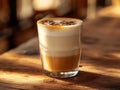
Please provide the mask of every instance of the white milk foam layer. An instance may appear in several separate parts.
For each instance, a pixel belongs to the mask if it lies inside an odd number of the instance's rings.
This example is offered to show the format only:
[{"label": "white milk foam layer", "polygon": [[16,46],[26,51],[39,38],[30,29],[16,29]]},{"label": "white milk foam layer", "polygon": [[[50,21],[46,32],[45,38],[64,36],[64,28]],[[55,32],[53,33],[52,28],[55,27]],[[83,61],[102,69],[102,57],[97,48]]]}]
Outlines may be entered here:
[{"label": "white milk foam layer", "polygon": [[46,54],[50,56],[66,56],[75,55],[79,54],[80,42],[80,32],[82,21],[78,20],[75,22],[78,22],[74,25],[70,25],[64,26],[61,28],[62,27],[57,27],[53,26],[53,28],[50,27],[42,24],[38,22],[37,24],[39,37],[40,47],[41,51],[42,49],[41,53],[44,54]]}]

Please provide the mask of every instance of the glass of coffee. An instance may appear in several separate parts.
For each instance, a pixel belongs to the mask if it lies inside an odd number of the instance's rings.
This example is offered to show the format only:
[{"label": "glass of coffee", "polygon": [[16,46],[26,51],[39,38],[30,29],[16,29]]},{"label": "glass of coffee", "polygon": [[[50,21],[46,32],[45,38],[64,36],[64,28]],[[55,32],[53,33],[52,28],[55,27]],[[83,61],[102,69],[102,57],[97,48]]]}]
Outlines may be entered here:
[{"label": "glass of coffee", "polygon": [[42,65],[44,73],[50,76],[58,78],[66,78],[76,76],[79,71],[78,69],[80,58],[81,47],[80,36],[82,21],[78,19],[70,18],[45,18],[37,21],[38,35],[39,39],[40,55],[42,63]]}]

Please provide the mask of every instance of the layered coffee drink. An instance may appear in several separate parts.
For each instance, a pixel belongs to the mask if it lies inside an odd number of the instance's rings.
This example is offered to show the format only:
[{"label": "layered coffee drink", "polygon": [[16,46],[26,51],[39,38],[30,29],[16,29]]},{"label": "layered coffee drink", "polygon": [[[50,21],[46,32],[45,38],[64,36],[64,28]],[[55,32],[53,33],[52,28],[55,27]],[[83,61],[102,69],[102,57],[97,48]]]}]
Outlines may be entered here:
[{"label": "layered coffee drink", "polygon": [[[78,72],[78,68],[80,57],[80,32],[82,21],[78,19],[70,18],[43,18],[45,19],[38,20],[37,24],[38,30],[39,42],[41,58],[44,71],[48,73],[53,76],[58,77],[71,77],[77,74]],[[67,74],[72,74],[71,76]],[[74,72],[74,75],[71,73]]]}]

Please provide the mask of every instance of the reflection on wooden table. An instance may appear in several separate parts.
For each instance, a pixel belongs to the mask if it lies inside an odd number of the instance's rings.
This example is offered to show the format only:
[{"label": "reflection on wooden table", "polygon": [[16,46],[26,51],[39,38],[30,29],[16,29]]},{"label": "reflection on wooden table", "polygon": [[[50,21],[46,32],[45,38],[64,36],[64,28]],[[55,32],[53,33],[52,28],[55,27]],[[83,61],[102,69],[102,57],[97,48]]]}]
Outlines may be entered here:
[{"label": "reflection on wooden table", "polygon": [[98,18],[91,21],[86,21],[83,26],[82,37],[82,44],[83,42],[82,49],[82,58],[80,64],[80,70],[79,74],[75,77],[66,79],[61,79],[53,78],[46,76],[42,73],[40,60],[39,55],[38,41],[37,37],[23,44],[15,49],[5,53],[0,56],[0,90],[48,90],[46,89],[53,90],[120,90],[120,44],[119,39],[120,41],[120,34],[119,36],[120,30],[120,19],[117,18],[99,17]]}]

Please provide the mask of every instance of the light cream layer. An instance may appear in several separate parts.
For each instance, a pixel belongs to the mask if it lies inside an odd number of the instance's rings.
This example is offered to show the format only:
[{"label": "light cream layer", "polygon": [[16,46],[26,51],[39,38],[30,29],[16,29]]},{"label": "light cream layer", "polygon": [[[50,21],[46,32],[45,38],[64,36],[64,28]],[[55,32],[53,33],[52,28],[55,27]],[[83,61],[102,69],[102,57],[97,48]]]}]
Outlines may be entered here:
[{"label": "light cream layer", "polygon": [[[54,18],[50,19],[52,18],[48,19],[48,17],[47,20],[70,20],[74,21],[77,23],[74,25],[61,25],[63,26],[59,25],[45,25],[41,23],[42,20],[46,20],[46,19],[43,19],[37,22],[38,30],[39,38],[40,46],[41,50],[47,51],[47,54],[50,56],[52,55],[53,57],[53,55],[58,56],[64,56],[68,55],[68,56],[77,54],[79,53],[80,43],[80,33],[82,21],[77,19],[67,18]],[[67,54],[64,53],[68,52]],[[42,52],[45,53],[46,53],[46,52]],[[54,53],[56,54],[51,54]],[[62,51],[63,53],[61,53]]]}]

